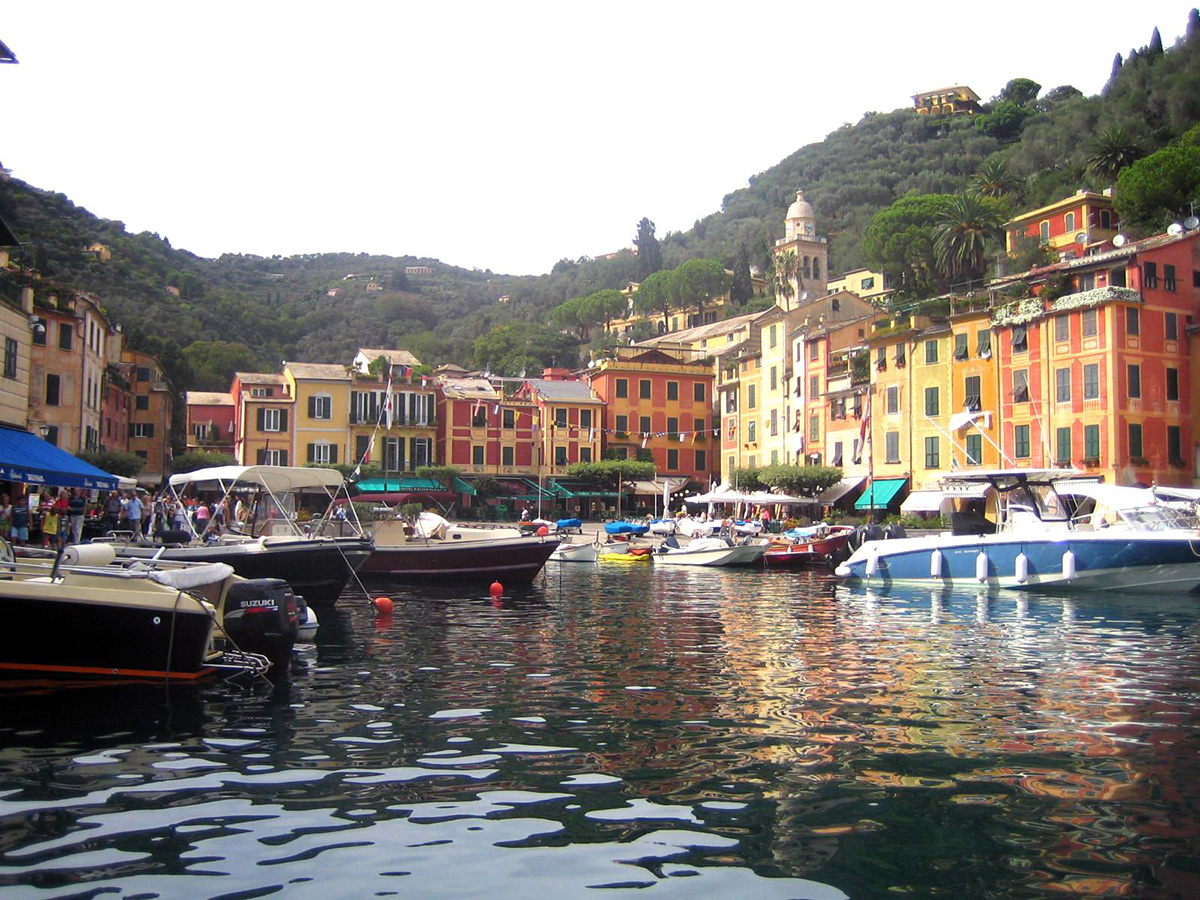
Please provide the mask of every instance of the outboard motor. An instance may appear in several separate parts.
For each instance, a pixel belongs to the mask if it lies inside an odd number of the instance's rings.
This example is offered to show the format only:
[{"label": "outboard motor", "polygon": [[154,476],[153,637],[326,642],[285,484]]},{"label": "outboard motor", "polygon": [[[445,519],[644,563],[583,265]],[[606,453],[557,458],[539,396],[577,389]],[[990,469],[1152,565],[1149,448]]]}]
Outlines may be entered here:
[{"label": "outboard motor", "polygon": [[222,613],[222,628],[239,649],[265,655],[276,665],[287,660],[297,639],[298,613],[296,596],[285,580],[272,578],[237,580],[230,587],[224,601]]},{"label": "outboard motor", "polygon": [[878,525],[874,523],[870,523],[862,527],[862,542],[880,540],[884,539],[885,534],[882,528]]},{"label": "outboard motor", "polygon": [[891,539],[906,538],[906,532],[904,528],[897,523],[894,523],[889,525],[885,528],[884,535],[886,539]]}]

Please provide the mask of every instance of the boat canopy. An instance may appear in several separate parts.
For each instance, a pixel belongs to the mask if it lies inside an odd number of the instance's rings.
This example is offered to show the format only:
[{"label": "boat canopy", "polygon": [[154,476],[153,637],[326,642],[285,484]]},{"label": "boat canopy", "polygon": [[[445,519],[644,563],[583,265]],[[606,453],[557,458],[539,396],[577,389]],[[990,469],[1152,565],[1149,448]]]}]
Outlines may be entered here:
[{"label": "boat canopy", "polygon": [[1066,479],[1076,478],[1084,474],[1076,470],[1064,468],[1050,469],[1017,468],[1001,469],[983,469],[973,468],[966,471],[959,471],[942,479],[943,485],[961,482],[989,482],[994,480],[1021,479],[1038,482],[1050,482]]},{"label": "boat canopy", "polygon": [[171,475],[169,482],[173,489],[188,485],[204,484],[219,485],[221,489],[228,491],[233,486],[238,484],[264,488],[273,493],[286,493],[315,488],[336,489],[342,486],[344,479],[337,470],[317,467],[247,466],[223,466],[200,469],[190,472]]},{"label": "boat canopy", "polygon": [[110,490],[118,488],[120,479],[80,459],[28,432],[14,428],[0,428],[0,481],[12,481],[32,484]]}]

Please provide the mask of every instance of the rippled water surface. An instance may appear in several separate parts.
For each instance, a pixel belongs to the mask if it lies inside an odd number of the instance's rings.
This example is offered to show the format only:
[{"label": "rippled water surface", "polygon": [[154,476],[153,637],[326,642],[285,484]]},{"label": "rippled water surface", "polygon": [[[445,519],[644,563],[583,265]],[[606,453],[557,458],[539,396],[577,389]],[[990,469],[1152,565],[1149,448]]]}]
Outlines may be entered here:
[{"label": "rippled water surface", "polygon": [[555,898],[641,892],[653,897],[1200,897],[1200,602],[1193,598],[1037,597],[849,589],[817,574],[706,570],[609,569],[570,565],[547,571],[534,587],[497,603],[459,592],[397,589],[394,617],[374,620],[363,595],[347,593],[323,622],[316,646],[299,652],[289,680],[273,688],[118,686],[3,688],[0,692],[0,897],[249,898],[434,897]]}]

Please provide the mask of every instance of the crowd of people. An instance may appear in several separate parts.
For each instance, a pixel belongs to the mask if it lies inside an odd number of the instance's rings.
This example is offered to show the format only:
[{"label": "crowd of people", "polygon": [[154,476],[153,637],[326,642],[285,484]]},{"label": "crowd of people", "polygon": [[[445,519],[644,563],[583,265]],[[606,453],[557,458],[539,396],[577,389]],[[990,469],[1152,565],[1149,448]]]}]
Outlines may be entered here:
[{"label": "crowd of people", "polygon": [[173,532],[183,540],[196,536],[204,540],[215,540],[231,528],[243,527],[252,515],[247,498],[240,496],[210,502],[197,498],[180,499],[166,492],[152,494],[142,489],[105,492],[91,492],[81,488],[47,488],[37,492],[25,491],[10,497],[8,493],[0,494],[0,536],[18,546],[38,543],[45,548],[54,549],[83,541],[85,526],[90,524],[100,534],[112,534],[136,540],[151,540]]}]

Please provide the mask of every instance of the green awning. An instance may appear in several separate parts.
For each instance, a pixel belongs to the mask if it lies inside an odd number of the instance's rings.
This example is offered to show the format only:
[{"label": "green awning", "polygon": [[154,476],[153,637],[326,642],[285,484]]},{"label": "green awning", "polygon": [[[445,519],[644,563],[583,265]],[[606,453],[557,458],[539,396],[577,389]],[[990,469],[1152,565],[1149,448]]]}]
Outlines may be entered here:
[{"label": "green awning", "polygon": [[429,478],[401,477],[373,478],[367,479],[358,483],[358,490],[365,493],[376,492],[403,492],[444,491],[445,489],[441,482]]},{"label": "green awning", "polygon": [[477,495],[477,491],[474,486],[460,477],[455,475],[453,479],[453,490],[461,494],[473,496]]},{"label": "green awning", "polygon": [[552,491],[558,496],[564,498],[571,498],[577,496],[575,492],[551,478],[547,485],[548,489]]},{"label": "green awning", "polygon": [[894,478],[890,479],[875,479],[872,483],[855,502],[855,510],[867,510],[873,506],[877,509],[884,509],[896,498],[907,482],[907,478]]}]

